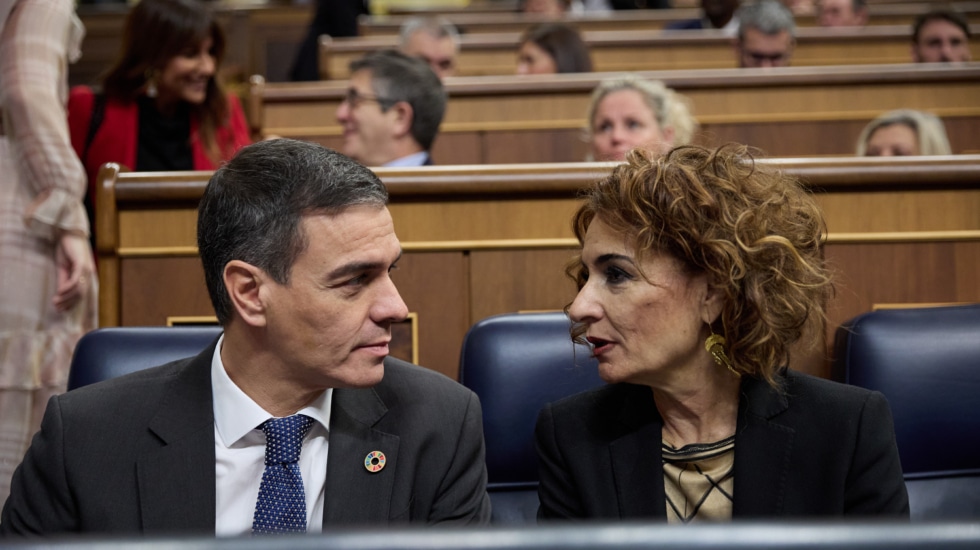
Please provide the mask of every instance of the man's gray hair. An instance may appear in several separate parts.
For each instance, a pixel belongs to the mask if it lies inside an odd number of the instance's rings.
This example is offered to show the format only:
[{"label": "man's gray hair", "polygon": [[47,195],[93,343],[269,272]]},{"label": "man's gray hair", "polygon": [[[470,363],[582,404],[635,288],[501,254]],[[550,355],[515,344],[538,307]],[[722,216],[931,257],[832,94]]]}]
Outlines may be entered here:
[{"label": "man's gray hair", "polygon": [[350,63],[350,74],[367,69],[371,74],[371,88],[378,97],[382,110],[386,111],[398,102],[406,102],[413,108],[413,117],[410,132],[418,144],[426,151],[430,150],[437,134],[445,112],[448,96],[439,78],[424,61],[393,50],[381,50],[370,53]]},{"label": "man's gray hair", "polygon": [[739,8],[737,15],[739,21],[738,40],[744,40],[745,30],[749,28],[754,28],[766,35],[776,35],[783,31],[787,31],[791,37],[796,38],[796,25],[792,12],[778,0],[761,0],[753,3],[746,4]]},{"label": "man's gray hair", "polygon": [[399,33],[399,47],[403,50],[406,48],[412,36],[419,32],[424,32],[437,39],[448,38],[452,40],[454,47],[458,50],[460,42],[460,37],[457,28],[449,21],[445,18],[440,16],[417,16],[408,18],[401,26]]}]

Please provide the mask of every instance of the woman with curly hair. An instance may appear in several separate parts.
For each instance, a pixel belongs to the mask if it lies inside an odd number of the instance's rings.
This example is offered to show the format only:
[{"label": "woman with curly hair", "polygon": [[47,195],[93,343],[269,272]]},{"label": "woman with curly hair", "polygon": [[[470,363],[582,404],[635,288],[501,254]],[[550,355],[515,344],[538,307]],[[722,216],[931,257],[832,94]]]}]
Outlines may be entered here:
[{"label": "woman with curly hair", "polygon": [[790,344],[820,330],[831,283],[820,252],[825,226],[816,202],[795,180],[754,162],[746,147],[727,146],[714,150],[688,146],[660,156],[634,149],[623,164],[589,190],[572,223],[582,247],[579,260],[570,268],[580,292],[566,310],[574,322],[573,337],[591,346],[606,386],[553,403],[541,410],[536,430],[540,475],[540,518],[657,519],[670,522],[717,521],[748,518],[888,515],[908,518],[909,509],[889,406],[881,394],[788,370]]}]

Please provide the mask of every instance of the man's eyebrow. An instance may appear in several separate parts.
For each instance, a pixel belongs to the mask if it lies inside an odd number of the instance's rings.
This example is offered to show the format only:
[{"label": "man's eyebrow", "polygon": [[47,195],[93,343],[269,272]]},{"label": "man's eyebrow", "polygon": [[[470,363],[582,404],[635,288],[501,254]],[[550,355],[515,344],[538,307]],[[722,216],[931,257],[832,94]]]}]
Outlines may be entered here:
[{"label": "man's eyebrow", "polygon": [[386,270],[392,265],[401,259],[403,252],[404,251],[400,250],[394,261],[387,265],[383,262],[359,262],[357,261],[342,265],[330,272],[327,276],[328,280],[333,280],[368,271],[380,270],[382,269]]}]

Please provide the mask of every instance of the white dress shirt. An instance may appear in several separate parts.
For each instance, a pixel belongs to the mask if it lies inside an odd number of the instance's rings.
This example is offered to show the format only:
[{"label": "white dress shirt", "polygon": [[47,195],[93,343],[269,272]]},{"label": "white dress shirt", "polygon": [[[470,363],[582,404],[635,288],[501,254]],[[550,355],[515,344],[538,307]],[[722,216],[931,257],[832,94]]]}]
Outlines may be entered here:
[{"label": "white dress shirt", "polygon": [[[233,382],[226,372],[220,356],[223,335],[219,341],[212,359],[211,372],[215,425],[216,487],[216,520],[215,531],[217,536],[234,536],[250,533],[264,467],[266,436],[259,426],[273,416],[260,407]],[[323,394],[298,412],[316,420],[304,441],[299,463],[306,496],[307,532],[321,533],[326,474],[332,389],[327,389]]]},{"label": "white dress shirt", "polygon": [[417,167],[425,165],[425,164],[429,157],[428,151],[420,152],[396,159],[384,164],[383,167]]}]

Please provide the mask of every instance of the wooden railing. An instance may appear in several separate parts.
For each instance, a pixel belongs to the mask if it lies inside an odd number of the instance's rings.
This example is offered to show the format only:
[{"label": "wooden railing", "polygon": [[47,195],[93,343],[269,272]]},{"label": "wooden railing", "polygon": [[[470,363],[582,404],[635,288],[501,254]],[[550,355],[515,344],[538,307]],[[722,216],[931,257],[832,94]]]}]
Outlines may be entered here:
[{"label": "wooden railing", "polygon": [[[479,319],[503,312],[561,309],[576,292],[562,270],[577,248],[570,226],[571,215],[578,205],[577,193],[610,171],[611,163],[568,163],[545,165],[472,166],[376,170],[392,194],[390,208],[405,255],[394,278],[416,321],[419,363],[454,377],[457,373],[458,353],[466,329]],[[824,253],[837,274],[837,290],[829,308],[829,331],[846,319],[879,305],[980,302],[980,164],[980,156],[895,159],[768,159],[809,184],[825,212],[829,230]],[[102,325],[166,325],[168,318],[212,316],[195,243],[196,204],[211,173],[123,173],[111,164],[99,175],[97,245],[101,288],[100,317]],[[813,349],[801,349],[793,361],[794,368],[826,376],[824,345]]]}]

